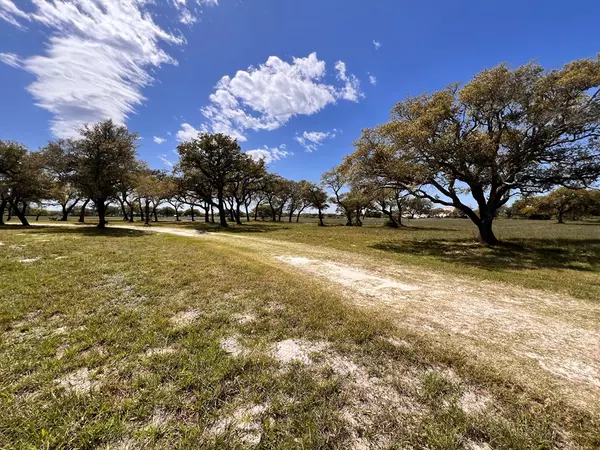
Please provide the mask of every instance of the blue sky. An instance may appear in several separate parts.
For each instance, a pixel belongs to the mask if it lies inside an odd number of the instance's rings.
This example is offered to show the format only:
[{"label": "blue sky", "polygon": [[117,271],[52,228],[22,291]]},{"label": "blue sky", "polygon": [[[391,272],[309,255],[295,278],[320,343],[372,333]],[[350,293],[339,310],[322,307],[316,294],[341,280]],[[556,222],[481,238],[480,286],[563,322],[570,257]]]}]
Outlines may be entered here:
[{"label": "blue sky", "polygon": [[505,61],[513,67],[535,59],[547,68],[556,68],[574,59],[594,56],[600,49],[600,34],[597,26],[600,9],[599,1],[519,0],[458,1],[258,0],[176,0],[148,2],[141,0],[0,0],[0,99],[0,138],[19,140],[34,150],[54,138],[72,136],[79,123],[111,117],[141,134],[139,155],[155,168],[167,167],[162,160],[176,161],[175,145],[196,130],[225,131],[239,138],[241,147],[269,160],[271,170],[293,179],[319,180],[321,173],[339,163],[342,157],[352,151],[352,142],[360,136],[361,129],[385,122],[392,106],[406,96],[439,89],[452,82],[467,81],[477,72]]}]

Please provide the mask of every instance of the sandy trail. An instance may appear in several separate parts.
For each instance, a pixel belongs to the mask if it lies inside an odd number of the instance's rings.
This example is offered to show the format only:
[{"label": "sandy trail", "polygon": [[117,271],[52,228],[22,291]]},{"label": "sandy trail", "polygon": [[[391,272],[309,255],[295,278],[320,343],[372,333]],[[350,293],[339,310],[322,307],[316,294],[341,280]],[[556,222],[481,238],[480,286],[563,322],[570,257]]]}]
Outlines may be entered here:
[{"label": "sandy trail", "polygon": [[431,336],[436,340],[466,351],[483,364],[490,364],[499,370],[506,371],[517,380],[547,391],[549,383],[564,399],[576,406],[586,408],[597,408],[600,403],[600,304],[588,302],[551,293],[516,287],[511,285],[450,276],[416,267],[405,266],[359,254],[303,244],[225,233],[210,233],[164,227],[143,227],[124,225],[110,225],[114,228],[170,234],[216,241],[252,252],[253,256],[265,262],[310,275],[356,304],[382,312],[401,327]]}]

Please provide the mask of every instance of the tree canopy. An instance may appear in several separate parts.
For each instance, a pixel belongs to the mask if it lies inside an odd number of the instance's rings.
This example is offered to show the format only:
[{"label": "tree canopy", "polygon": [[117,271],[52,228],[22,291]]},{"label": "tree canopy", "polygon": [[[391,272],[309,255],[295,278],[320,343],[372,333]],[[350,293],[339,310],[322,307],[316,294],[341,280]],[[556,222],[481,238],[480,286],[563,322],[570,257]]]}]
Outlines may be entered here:
[{"label": "tree canopy", "polygon": [[[464,212],[479,228],[481,240],[490,246],[498,242],[491,228],[497,210],[508,202],[513,194],[543,191],[555,186],[579,187],[593,184],[600,174],[600,56],[595,59],[575,61],[558,70],[546,71],[539,64],[531,63],[512,70],[505,64],[483,71],[462,87],[456,83],[438,92],[412,97],[400,102],[393,108],[390,122],[372,129],[366,129],[356,144],[356,151],[343,164],[360,177],[378,180],[384,185],[402,187],[416,196],[446,206],[452,206]],[[464,199],[469,195],[478,207],[471,208]]]}]

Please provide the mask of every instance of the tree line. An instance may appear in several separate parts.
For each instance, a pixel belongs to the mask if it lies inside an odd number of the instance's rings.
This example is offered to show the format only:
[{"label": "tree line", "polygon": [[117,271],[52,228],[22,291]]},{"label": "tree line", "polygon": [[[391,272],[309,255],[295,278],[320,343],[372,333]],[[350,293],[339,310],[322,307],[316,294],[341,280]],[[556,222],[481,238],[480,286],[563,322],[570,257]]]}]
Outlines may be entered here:
[{"label": "tree line", "polygon": [[317,184],[304,180],[297,182],[268,172],[263,161],[256,161],[243,152],[235,140],[223,134],[201,134],[177,147],[181,160],[172,173],[149,168],[145,162],[138,159],[136,151],[138,135],[108,120],[80,129],[80,139],[58,140],[37,151],[29,151],[24,145],[11,141],[0,141],[0,225],[7,209],[16,215],[23,225],[29,225],[26,215],[29,207],[48,201],[60,208],[60,220],[65,221],[76,208],[83,214],[89,203],[93,204],[98,216],[98,228],[105,228],[107,208],[112,204],[119,206],[124,220],[132,222],[137,214],[147,225],[153,218],[156,222],[159,207],[166,204],[172,207],[178,221],[183,207],[189,207],[193,218],[195,210],[208,221],[214,220],[215,212],[221,226],[227,227],[230,221],[240,224],[251,219],[250,210],[252,205],[255,220],[262,205],[268,207],[272,220],[281,221],[283,216],[298,221],[302,212],[308,208],[317,210],[319,222],[323,226],[323,212],[328,206],[326,192]]},{"label": "tree line", "polygon": [[[407,212],[421,215],[440,214],[439,208],[452,209],[474,222],[484,245],[496,245],[498,241],[493,231],[493,221],[512,199],[519,197],[530,200],[533,196],[558,188],[551,198],[560,197],[573,207],[581,190],[594,185],[600,177],[600,57],[571,62],[560,69],[548,71],[533,62],[512,70],[505,63],[481,72],[465,85],[453,84],[440,91],[408,98],[393,107],[390,122],[363,131],[355,146],[355,151],[334,168],[323,175],[320,183],[289,180],[267,171],[263,161],[256,161],[242,151],[236,140],[225,135],[202,133],[177,147],[180,160],[172,173],[151,169],[136,156],[137,135],[109,120],[82,128],[79,139],[54,141],[39,151],[31,152],[17,142],[0,141],[0,221],[7,207],[26,225],[26,209],[32,204],[51,199],[61,208],[63,221],[77,207],[83,210],[90,201],[97,211],[101,229],[106,223],[106,210],[109,204],[118,204],[125,220],[133,221],[136,212],[148,223],[162,204],[170,204],[177,217],[184,206],[199,211],[207,221],[216,212],[221,226],[269,216],[274,221],[297,220],[306,209],[317,210],[319,225],[323,225],[324,212],[332,202],[349,226],[361,226],[364,216],[373,210],[386,217],[388,226],[400,227]],[[556,210],[560,222],[567,210]]]}]

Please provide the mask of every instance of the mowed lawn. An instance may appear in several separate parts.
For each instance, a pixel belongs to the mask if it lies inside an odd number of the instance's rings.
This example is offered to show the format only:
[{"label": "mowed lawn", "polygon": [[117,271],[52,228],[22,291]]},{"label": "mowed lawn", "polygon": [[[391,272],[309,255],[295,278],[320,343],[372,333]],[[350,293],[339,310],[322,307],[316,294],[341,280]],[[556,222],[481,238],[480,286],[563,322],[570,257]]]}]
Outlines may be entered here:
[{"label": "mowed lawn", "polygon": [[388,259],[404,264],[416,265],[450,274],[471,276],[481,280],[500,281],[515,285],[566,294],[578,298],[596,301],[600,300],[600,221],[556,223],[551,221],[517,220],[497,219],[495,226],[495,232],[505,245],[493,248],[482,247],[478,242],[476,228],[469,219],[419,219],[407,221],[408,227],[397,229],[386,228],[381,220],[366,219],[364,227],[344,227],[341,220],[326,220],[328,227],[317,227],[315,221],[304,219],[300,224],[293,223],[251,222],[241,226],[233,225],[225,231],[214,225],[200,222],[184,222],[162,221],[152,226],[181,226],[216,232],[240,233],[272,239],[286,240],[350,251]]},{"label": "mowed lawn", "polygon": [[[0,227],[0,448],[290,448],[434,448],[509,449],[596,448],[600,443],[598,418],[547,397],[470,361],[461,351],[394,327],[373,311],[356,308],[312,280],[248,250],[227,243],[114,229]],[[496,277],[491,256],[467,244],[465,251],[488,261],[487,268],[474,269],[467,259],[452,263],[443,255],[417,253],[418,243],[443,238],[450,242],[468,242],[467,229],[461,221],[443,221],[437,229],[400,230],[255,224],[243,226],[244,232],[264,232],[269,238],[297,240],[364,252],[373,252],[402,261]],[[565,272],[571,278],[597,275],[597,267],[580,271],[565,264],[561,267],[542,267],[546,274]],[[384,244],[404,246],[411,251],[399,252],[376,247]],[[589,233],[586,244],[580,251],[598,252]],[[498,269],[505,278],[519,268]],[[580,225],[578,230],[598,230],[595,226]],[[577,244],[560,247],[574,253]]]}]

